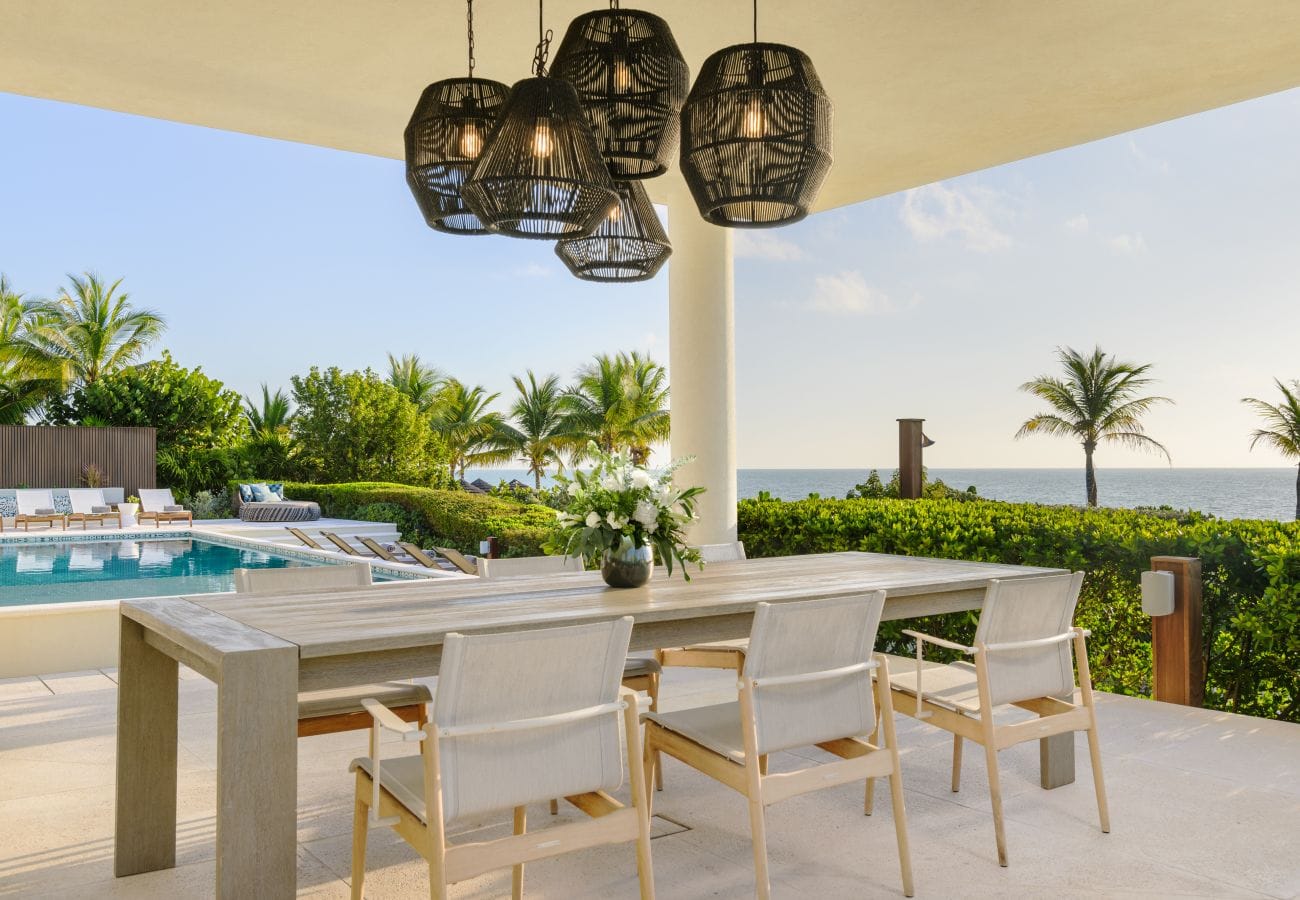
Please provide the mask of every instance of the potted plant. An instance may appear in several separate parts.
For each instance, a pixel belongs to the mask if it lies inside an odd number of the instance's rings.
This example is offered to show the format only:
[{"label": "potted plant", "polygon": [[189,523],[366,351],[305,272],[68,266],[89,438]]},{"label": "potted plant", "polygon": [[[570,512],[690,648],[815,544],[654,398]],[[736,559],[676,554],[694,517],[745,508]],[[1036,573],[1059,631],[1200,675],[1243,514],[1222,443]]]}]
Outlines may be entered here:
[{"label": "potted plant", "polygon": [[679,490],[673,486],[673,473],[690,459],[682,459],[660,472],[653,472],[620,453],[604,454],[593,443],[589,448],[597,462],[588,474],[576,470],[572,480],[562,475],[556,479],[568,505],[558,513],[558,533],[552,547],[572,556],[582,555],[588,562],[599,561],[605,582],[614,587],[639,587],[651,578],[656,555],[662,560],[671,576],[675,561],[681,564],[684,577],[689,580],[686,563],[701,563],[700,552],[686,543],[684,530],[696,517],[696,499],[705,489],[697,486]]},{"label": "potted plant", "polygon": [[139,497],[135,494],[127,496],[126,501],[116,504],[118,510],[121,515],[121,523],[124,527],[129,524],[136,524],[136,518],[139,508]]}]

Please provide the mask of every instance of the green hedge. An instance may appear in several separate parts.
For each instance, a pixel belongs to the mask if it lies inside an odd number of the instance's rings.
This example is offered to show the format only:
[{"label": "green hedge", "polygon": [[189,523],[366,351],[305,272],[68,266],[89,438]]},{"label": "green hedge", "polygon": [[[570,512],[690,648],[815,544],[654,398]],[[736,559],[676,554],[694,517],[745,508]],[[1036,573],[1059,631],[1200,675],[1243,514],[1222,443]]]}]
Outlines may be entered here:
[{"label": "green hedge", "polygon": [[[555,512],[544,506],[522,503],[493,496],[388,483],[369,482],[319,485],[286,481],[285,492],[290,499],[317,501],[324,516],[372,521],[395,522],[403,538],[423,546],[448,546],[477,555],[481,540],[494,536],[500,539],[503,556],[526,556],[543,554],[542,545],[556,524]],[[237,483],[231,483],[230,489],[237,492]]]},{"label": "green hedge", "polygon": [[[1139,578],[1155,555],[1201,557],[1204,582],[1204,647],[1207,664],[1206,705],[1213,708],[1300,722],[1300,524],[1245,520],[1218,520],[1195,516],[1171,517],[1127,510],[1090,510],[985,501],[809,500],[788,503],[766,499],[740,502],[738,529],[751,557],[852,550],[1069,568],[1088,572],[1076,622],[1093,631],[1089,655],[1097,685],[1104,690],[1136,695],[1149,694],[1151,677],[1150,620],[1141,611]],[[975,615],[938,617],[911,624],[967,643],[973,636]],[[908,623],[882,623],[882,645],[888,650],[912,650],[899,633]]]}]

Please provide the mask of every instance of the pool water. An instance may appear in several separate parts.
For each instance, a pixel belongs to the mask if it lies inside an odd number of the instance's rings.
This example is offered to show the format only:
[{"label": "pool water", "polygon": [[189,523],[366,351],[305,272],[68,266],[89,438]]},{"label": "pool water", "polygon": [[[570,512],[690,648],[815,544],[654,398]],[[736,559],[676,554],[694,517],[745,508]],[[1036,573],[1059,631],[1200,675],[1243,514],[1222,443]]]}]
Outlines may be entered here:
[{"label": "pool water", "polygon": [[[0,607],[53,603],[198,594],[233,590],[233,570],[237,568],[276,568],[331,564],[313,562],[196,539],[110,540],[0,544]],[[375,580],[384,580],[376,571]]]}]

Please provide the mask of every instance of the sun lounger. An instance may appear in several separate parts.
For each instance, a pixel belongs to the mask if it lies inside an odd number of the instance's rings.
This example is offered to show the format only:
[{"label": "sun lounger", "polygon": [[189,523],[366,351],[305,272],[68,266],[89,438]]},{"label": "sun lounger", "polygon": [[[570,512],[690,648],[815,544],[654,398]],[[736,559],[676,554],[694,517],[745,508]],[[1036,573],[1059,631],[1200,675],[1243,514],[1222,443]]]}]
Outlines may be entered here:
[{"label": "sun lounger", "polygon": [[363,557],[376,557],[374,553],[359,549],[352,545],[335,533],[327,531],[320,531],[322,537],[323,537],[344,553],[352,556]]},{"label": "sun lounger", "polygon": [[392,552],[368,536],[359,536],[358,539],[366,548],[372,552],[379,558],[385,561],[402,564],[406,564],[406,560],[401,559]]},{"label": "sun lounger", "polygon": [[30,524],[47,524],[52,531],[55,522],[59,524],[61,528],[66,529],[66,515],[56,512],[52,492],[44,489],[20,489],[16,491],[17,511],[15,518],[15,528],[21,525],[24,531],[30,531]]},{"label": "sun lounger", "polygon": [[155,527],[160,527],[164,522],[168,523],[184,521],[192,525],[192,513],[176,503],[170,489],[139,489],[141,509],[136,519],[142,525],[149,520],[155,521]]},{"label": "sun lounger", "polygon": [[465,574],[478,575],[478,571],[477,566],[458,551],[450,548],[434,547],[435,551],[441,556],[448,560],[458,569]]},{"label": "sun lounger", "polygon": [[308,548],[328,552],[328,549],[322,546],[316,541],[298,528],[288,527],[286,530]]},{"label": "sun lounger", "polygon": [[398,545],[404,552],[418,563],[428,568],[444,571],[460,571],[449,562],[429,555],[426,551],[411,543],[399,541]]},{"label": "sun lounger", "polygon": [[67,517],[66,524],[80,522],[86,531],[88,522],[97,522],[103,527],[108,519],[115,520],[117,527],[121,527],[121,513],[113,509],[104,499],[103,490],[96,488],[69,489],[68,494],[73,512]]}]

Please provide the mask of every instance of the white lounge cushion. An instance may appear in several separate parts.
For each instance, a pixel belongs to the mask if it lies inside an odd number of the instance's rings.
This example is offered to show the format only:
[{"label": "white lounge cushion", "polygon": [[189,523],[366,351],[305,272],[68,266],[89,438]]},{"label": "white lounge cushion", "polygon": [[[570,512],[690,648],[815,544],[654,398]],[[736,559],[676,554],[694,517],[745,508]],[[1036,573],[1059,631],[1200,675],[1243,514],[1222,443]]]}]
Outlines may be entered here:
[{"label": "white lounge cushion", "polygon": [[385,706],[391,708],[430,703],[432,699],[431,691],[423,684],[399,682],[382,683],[300,693],[298,697],[298,718],[305,719],[363,711],[362,699],[375,699]]},{"label": "white lounge cushion", "polygon": [[[411,755],[403,757],[381,758],[381,786],[406,808],[421,820],[427,822],[424,795],[424,779],[423,758],[419,755]],[[373,778],[373,763],[370,757],[362,757],[352,761],[349,768],[350,773],[360,768]]]},{"label": "white lounge cushion", "polygon": [[[967,662],[958,662],[947,665],[923,660],[921,686],[925,700],[955,711],[979,715],[980,709],[976,673],[973,665]],[[917,682],[915,657],[887,655],[891,686],[915,696]]]},{"label": "white lounge cushion", "polygon": [[646,718],[690,740],[727,757],[738,763],[744,763],[744,753],[739,702],[724,703],[690,708],[666,713],[647,712]]}]

